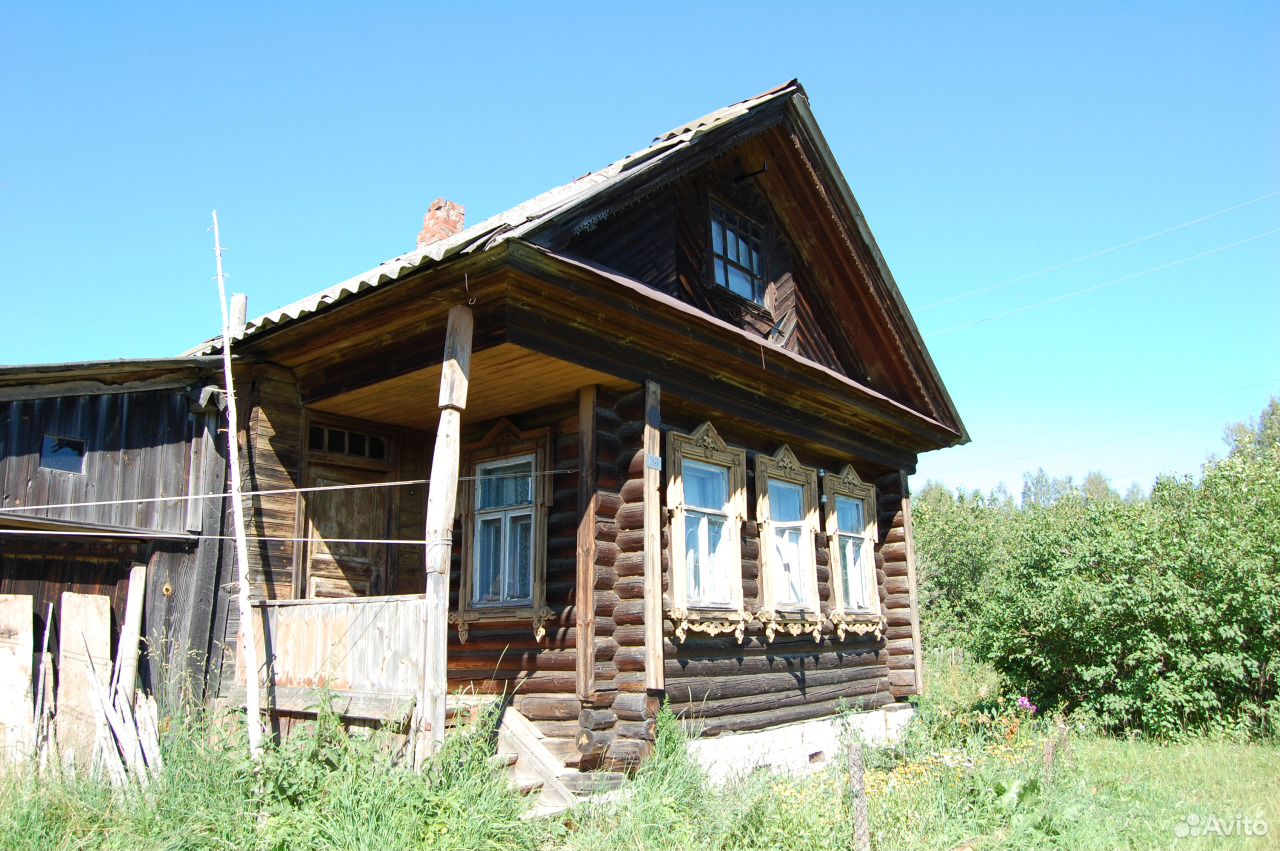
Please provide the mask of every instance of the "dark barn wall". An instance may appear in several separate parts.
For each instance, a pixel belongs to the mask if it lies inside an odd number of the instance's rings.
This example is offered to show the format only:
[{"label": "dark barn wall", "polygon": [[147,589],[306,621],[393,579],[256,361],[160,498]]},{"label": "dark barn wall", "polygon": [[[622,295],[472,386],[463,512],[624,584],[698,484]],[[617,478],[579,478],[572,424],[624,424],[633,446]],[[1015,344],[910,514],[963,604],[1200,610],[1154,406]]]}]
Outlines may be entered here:
[{"label": "dark barn wall", "polygon": [[[101,538],[50,534],[0,536],[0,593],[32,594],[37,642],[43,638],[47,605],[53,602],[55,621],[50,643],[57,649],[57,625],[63,592],[102,594],[112,599],[112,655],[124,615],[130,569],[138,563],[148,567],[143,619],[144,653],[139,669],[145,685],[166,700],[202,695],[210,643],[220,548],[222,500],[156,500],[21,512],[20,516],[113,527],[119,530]],[[0,482],[3,507],[134,500],[221,493],[225,479],[225,451],[217,447],[220,414],[194,410],[187,386],[159,389],[43,397],[0,403]],[[50,470],[39,466],[44,435],[85,440],[84,473]],[[134,531],[173,533],[173,539],[129,538]]]}]

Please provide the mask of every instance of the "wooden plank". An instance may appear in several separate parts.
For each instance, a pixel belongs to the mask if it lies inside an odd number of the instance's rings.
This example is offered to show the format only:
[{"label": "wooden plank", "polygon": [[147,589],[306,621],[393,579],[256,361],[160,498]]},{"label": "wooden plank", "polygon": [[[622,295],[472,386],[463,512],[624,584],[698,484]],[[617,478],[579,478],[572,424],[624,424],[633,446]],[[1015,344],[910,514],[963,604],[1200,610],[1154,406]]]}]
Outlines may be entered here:
[{"label": "wooden plank", "polygon": [[33,612],[34,598],[29,595],[0,594],[0,765],[21,763],[31,754],[34,743],[34,713],[32,687],[33,631]]},{"label": "wooden plank", "polygon": [[542,802],[554,806],[572,806],[577,802],[572,793],[558,778],[565,769],[564,764],[551,753],[542,742],[542,735],[532,723],[515,710],[509,707],[504,710],[498,733],[498,750],[518,754],[518,769],[536,776],[542,783]]},{"label": "wooden plank", "polygon": [[[418,741],[414,756],[415,766],[422,766],[429,755],[443,743],[447,690],[447,662],[450,561],[452,552],[452,530],[458,490],[461,413],[466,404],[474,320],[470,307],[455,304],[449,311],[438,405],[440,414],[432,462],[425,523],[426,610],[420,664]],[[430,736],[420,735],[428,725]]]},{"label": "wooden plank", "polygon": [[58,747],[66,759],[73,761],[82,768],[89,767],[95,735],[93,700],[94,688],[89,678],[96,678],[99,684],[106,686],[110,668],[110,601],[106,596],[64,592],[61,599],[60,616],[56,730]]},{"label": "wooden plank", "polygon": [[643,520],[644,542],[645,682],[647,690],[658,691],[664,690],[662,630],[662,572],[660,491],[662,472],[660,413],[661,390],[658,384],[647,380],[645,387],[644,423],[643,440],[644,466],[643,476],[644,484]]},{"label": "wooden plank", "polygon": [[596,547],[595,518],[598,501],[596,451],[596,412],[598,389],[594,384],[580,389],[578,400],[578,521],[576,551],[576,576],[575,609],[578,615],[576,642],[578,661],[578,676],[577,695],[583,701],[590,701],[595,689],[594,675],[595,607]]},{"label": "wooden plank", "polygon": [[138,564],[131,567],[124,620],[121,626],[113,678],[115,687],[114,699],[117,705],[122,703],[132,705],[137,673],[147,575],[146,565]]},{"label": "wooden plank", "polygon": [[913,650],[914,678],[914,693],[922,696],[924,689],[923,663],[919,617],[919,607],[915,549],[910,497],[907,488],[907,473],[901,473],[903,493],[902,504],[903,522],[906,546],[907,578],[910,604],[911,638]]},{"label": "wooden plank", "polygon": [[[353,691],[280,686],[267,688],[270,707],[277,712],[315,715],[325,697],[329,699],[332,711],[340,717],[368,721],[375,721],[397,726],[408,722],[415,704],[413,693],[394,694],[357,692]],[[235,686],[227,693],[228,701],[237,706],[244,706],[245,692],[243,686]]]}]

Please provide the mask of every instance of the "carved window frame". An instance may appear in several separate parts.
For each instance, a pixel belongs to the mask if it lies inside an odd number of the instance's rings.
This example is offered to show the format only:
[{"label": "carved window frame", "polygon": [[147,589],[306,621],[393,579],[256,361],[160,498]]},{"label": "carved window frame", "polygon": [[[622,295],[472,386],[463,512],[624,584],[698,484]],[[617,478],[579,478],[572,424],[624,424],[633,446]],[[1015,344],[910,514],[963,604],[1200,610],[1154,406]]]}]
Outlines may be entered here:
[{"label": "carved window frame", "polygon": [[[820,589],[818,585],[816,539],[819,532],[818,481],[817,468],[801,464],[789,446],[783,445],[772,456],[762,453],[755,455],[755,469],[761,574],[761,607],[755,617],[764,624],[767,640],[772,641],[776,633],[783,632],[793,635],[811,634],[817,642],[821,639],[822,618]],[[770,499],[770,488],[773,481],[798,485],[802,490],[802,531],[800,545],[801,568],[806,571],[807,599],[798,604],[780,604],[777,600],[783,566],[777,560],[773,544],[775,528]]]},{"label": "carved window frame", "polygon": [[[670,616],[674,623],[677,640],[683,641],[691,630],[712,636],[732,632],[741,642],[749,617],[744,608],[741,553],[741,529],[746,517],[746,449],[728,446],[708,421],[687,434],[673,431],[668,433],[667,503],[669,512]],[[688,570],[684,549],[686,513],[683,479],[684,464],[688,459],[728,469],[725,534],[725,549],[732,555],[729,575],[730,603],[726,606],[691,603],[688,593]]]},{"label": "carved window frame", "polygon": [[[851,465],[846,465],[838,474],[827,473],[823,480],[823,496],[826,507],[825,528],[830,556],[832,595],[831,620],[840,639],[844,639],[847,633],[883,635],[883,624],[875,550],[878,539],[877,500],[874,485],[862,481]],[[865,569],[870,574],[863,577],[870,590],[869,609],[852,608],[844,595],[842,578],[847,570],[839,542],[840,529],[838,524],[837,497],[846,497],[863,502]]]},{"label": "carved window frame", "polygon": [[[546,575],[547,523],[550,499],[549,471],[551,458],[551,432],[549,428],[521,430],[504,418],[493,426],[482,440],[464,448],[458,508],[462,522],[462,533],[459,548],[461,563],[457,610],[449,615],[449,622],[456,625],[460,642],[465,643],[472,623],[521,620],[530,619],[536,640],[545,639],[547,622],[553,614],[546,604]],[[477,488],[476,472],[483,464],[523,456],[533,457],[532,555],[533,565],[532,602],[526,605],[476,607],[472,603],[474,568],[475,504]]]}]

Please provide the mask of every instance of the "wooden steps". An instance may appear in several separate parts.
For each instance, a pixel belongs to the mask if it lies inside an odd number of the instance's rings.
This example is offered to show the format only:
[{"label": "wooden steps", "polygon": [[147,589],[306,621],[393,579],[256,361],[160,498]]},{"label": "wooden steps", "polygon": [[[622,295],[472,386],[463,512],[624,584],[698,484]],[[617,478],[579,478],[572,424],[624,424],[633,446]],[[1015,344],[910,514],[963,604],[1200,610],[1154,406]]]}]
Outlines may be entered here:
[{"label": "wooden steps", "polygon": [[624,784],[626,775],[612,772],[581,772],[575,767],[580,756],[575,750],[571,757],[575,765],[567,765],[562,754],[569,756],[564,746],[566,742],[572,747],[572,740],[545,736],[536,725],[514,708],[504,709],[498,733],[498,752],[493,759],[496,763],[506,765],[516,789],[523,795],[538,795],[528,818],[554,814],[574,806],[585,796],[615,790]]}]

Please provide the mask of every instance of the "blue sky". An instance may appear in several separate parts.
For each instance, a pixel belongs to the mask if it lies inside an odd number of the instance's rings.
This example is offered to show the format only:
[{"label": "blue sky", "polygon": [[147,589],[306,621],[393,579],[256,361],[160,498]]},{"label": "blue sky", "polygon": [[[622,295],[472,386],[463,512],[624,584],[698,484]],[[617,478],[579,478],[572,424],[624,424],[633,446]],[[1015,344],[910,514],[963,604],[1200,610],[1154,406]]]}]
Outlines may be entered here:
[{"label": "blue sky", "polygon": [[1105,5],[857,3],[541,4],[363,4],[255,5],[5,3],[0,31],[0,289],[0,364],[176,354],[218,330],[209,213],[220,210],[231,289],[247,292],[255,316],[410,250],[427,204],[438,195],[455,199],[473,222],[645,145],[655,134],[708,111],[799,76],[974,438],[970,446],[926,455],[917,476],[985,490],[1004,480],[1016,494],[1027,469],[1077,477],[1101,469],[1121,488],[1165,472],[1195,472],[1208,453],[1222,451],[1222,426],[1259,412],[1280,376],[1280,4],[1140,3]]}]

